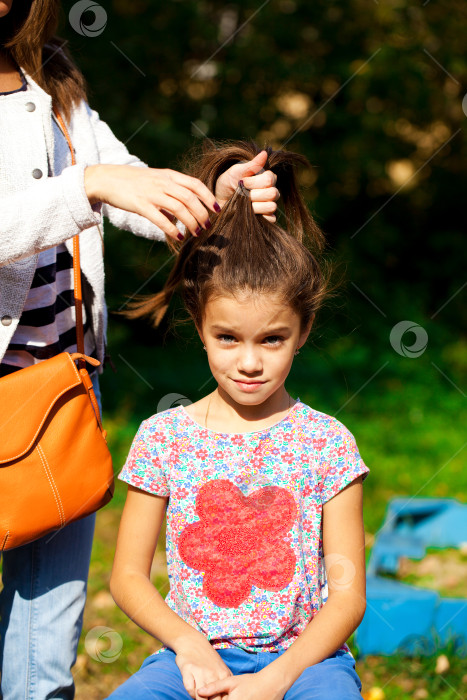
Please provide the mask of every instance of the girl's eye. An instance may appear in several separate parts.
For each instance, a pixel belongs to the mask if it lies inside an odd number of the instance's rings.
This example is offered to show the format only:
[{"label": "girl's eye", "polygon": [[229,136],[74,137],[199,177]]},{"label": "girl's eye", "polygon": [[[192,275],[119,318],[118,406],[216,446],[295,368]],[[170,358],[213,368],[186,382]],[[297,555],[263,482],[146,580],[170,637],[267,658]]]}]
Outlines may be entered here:
[{"label": "girl's eye", "polygon": [[221,334],[217,336],[218,340],[219,340],[225,343],[230,343],[236,339],[233,336],[225,334]]},{"label": "girl's eye", "polygon": [[283,340],[284,339],[280,336],[270,336],[266,338],[264,342],[268,345],[279,345]]}]

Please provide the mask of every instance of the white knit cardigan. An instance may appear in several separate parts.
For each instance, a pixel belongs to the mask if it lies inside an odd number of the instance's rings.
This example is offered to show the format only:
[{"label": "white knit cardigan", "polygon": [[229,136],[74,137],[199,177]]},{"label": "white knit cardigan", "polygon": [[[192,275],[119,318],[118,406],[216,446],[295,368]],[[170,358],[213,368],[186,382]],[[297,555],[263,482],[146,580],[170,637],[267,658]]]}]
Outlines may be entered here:
[{"label": "white knit cardigan", "polygon": [[69,149],[64,140],[54,143],[52,102],[50,97],[23,69],[28,85],[28,90],[0,97],[0,361],[4,355],[19,321],[36,268],[37,253],[63,242],[72,254],[72,238],[80,232],[81,270],[92,288],[91,317],[98,357],[102,362],[104,353],[107,318],[104,296],[104,270],[101,239],[96,223],[102,224],[103,215],[107,216],[114,225],[146,238],[164,240],[164,233],[146,218],[106,205],[90,205],[84,189],[84,170],[86,166],[101,163],[148,167],[130,154],[124,144],[119,141],[105,122],[83,101],[74,109],[68,126],[76,157],[76,165],[62,168],[69,157]]}]

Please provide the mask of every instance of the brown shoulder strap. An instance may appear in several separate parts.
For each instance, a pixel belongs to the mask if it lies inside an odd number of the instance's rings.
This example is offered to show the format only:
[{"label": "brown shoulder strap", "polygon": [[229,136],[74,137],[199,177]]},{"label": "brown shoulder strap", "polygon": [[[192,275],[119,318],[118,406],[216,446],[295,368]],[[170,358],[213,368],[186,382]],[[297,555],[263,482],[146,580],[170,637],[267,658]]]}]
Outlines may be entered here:
[{"label": "brown shoulder strap", "polygon": [[[84,355],[84,336],[82,316],[82,298],[81,279],[80,260],[79,233],[73,237],[73,267],[74,289],[74,295],[76,318],[77,352]],[[54,113],[67,141],[71,154],[71,161],[73,166],[76,163],[74,151],[69,133],[66,125],[62,117],[55,106]],[[85,367],[85,361],[80,359],[78,363],[80,369]]]}]

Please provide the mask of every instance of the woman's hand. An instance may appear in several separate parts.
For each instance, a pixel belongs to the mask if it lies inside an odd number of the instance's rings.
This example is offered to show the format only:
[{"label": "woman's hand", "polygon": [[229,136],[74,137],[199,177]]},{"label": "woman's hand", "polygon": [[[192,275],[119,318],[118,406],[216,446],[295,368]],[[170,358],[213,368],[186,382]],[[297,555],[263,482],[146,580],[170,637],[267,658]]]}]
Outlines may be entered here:
[{"label": "woman's hand", "polygon": [[275,186],[277,178],[273,171],[262,171],[267,159],[267,151],[262,151],[250,162],[234,164],[217,179],[215,191],[216,199],[222,207],[233,194],[237,187],[240,180],[243,180],[244,186],[249,190],[254,212],[263,215],[267,220],[272,222],[276,220],[275,212],[277,208],[276,202],[281,195]]},{"label": "woman's hand", "polygon": [[[184,686],[191,697],[197,700],[201,700],[201,696],[198,693],[199,688],[214,683],[223,681],[233,675],[215,649],[214,650],[207,640],[195,645],[192,643],[181,649],[177,648],[176,658],[176,662],[181,672]],[[212,693],[209,700],[221,700],[222,696],[220,693]]]},{"label": "woman's hand", "polygon": [[199,688],[198,691],[200,698],[208,698],[212,700],[219,698],[225,698],[229,700],[283,700],[285,694],[289,688],[280,683],[273,673],[269,671],[269,666],[261,671],[251,674],[244,674],[227,677]]},{"label": "woman's hand", "polygon": [[87,196],[91,205],[100,202],[143,216],[156,225],[170,237],[182,240],[183,236],[174,224],[177,219],[195,236],[202,230],[210,227],[209,211],[219,212],[222,205],[232,196],[238,185],[239,180],[243,180],[245,187],[250,190],[253,209],[256,214],[263,214],[268,221],[275,221],[276,202],[280,195],[275,186],[276,176],[270,171],[262,171],[267,159],[267,151],[263,151],[250,161],[234,165],[220,176],[216,184],[216,196],[198,179],[173,170],[138,167],[126,165],[93,165],[85,168],[84,183]]},{"label": "woman's hand", "polygon": [[137,167],[126,165],[92,165],[85,169],[84,181],[86,193],[91,204],[102,202],[127,211],[136,213],[147,218],[172,238],[183,238],[174,223],[176,219],[182,222],[193,235],[210,226],[209,210],[216,212],[221,211],[213,193],[198,179],[169,169]]}]

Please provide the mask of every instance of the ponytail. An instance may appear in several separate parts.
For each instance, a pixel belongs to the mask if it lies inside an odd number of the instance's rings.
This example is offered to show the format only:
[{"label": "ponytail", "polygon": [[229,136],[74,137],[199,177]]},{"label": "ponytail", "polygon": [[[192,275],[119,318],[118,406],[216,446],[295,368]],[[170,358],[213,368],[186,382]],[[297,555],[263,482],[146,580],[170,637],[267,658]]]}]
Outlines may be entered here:
[{"label": "ponytail", "polygon": [[[238,187],[231,198],[217,215],[211,215],[212,227],[195,237],[188,237],[180,244],[172,243],[177,255],[174,265],[162,290],[157,294],[141,298],[131,303],[124,315],[130,318],[149,316],[156,327],[160,323],[175,292],[180,290],[187,310],[199,329],[201,325],[205,306],[211,296],[232,295],[242,290],[277,294],[297,311],[304,327],[311,323],[326,294],[327,288],[327,277],[317,260],[325,246],[324,236],[308,209],[299,191],[295,173],[296,166],[310,166],[305,156],[283,151],[275,151],[267,147],[268,159],[263,169],[273,171],[277,177],[276,185],[281,195],[282,210],[277,223],[271,223],[262,216],[254,214],[250,198],[244,188]],[[194,160],[187,172],[203,181],[213,192],[219,176],[234,164],[251,160],[262,150],[253,142],[235,142],[219,146],[208,142],[204,147],[201,156]]]}]

